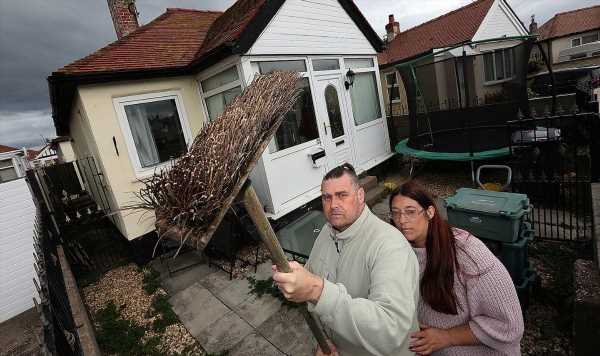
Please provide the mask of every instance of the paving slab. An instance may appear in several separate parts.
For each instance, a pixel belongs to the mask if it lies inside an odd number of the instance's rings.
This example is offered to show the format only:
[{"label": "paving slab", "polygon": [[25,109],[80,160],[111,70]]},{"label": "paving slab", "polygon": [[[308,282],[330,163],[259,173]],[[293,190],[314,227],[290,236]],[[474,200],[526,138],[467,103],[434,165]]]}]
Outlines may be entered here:
[{"label": "paving slab", "polygon": [[281,301],[269,295],[264,295],[261,297],[252,294],[250,297],[240,304],[233,307],[232,309],[242,318],[255,328],[257,328],[277,312],[281,309],[282,305]]},{"label": "paving slab", "polygon": [[230,311],[220,318],[212,323],[195,337],[205,350],[210,353],[220,353],[231,349],[235,346],[251,333],[254,331],[254,328],[243,320],[234,312]]},{"label": "paving slab", "polygon": [[230,308],[233,308],[238,305],[242,303],[252,297],[249,293],[250,289],[250,284],[247,279],[235,279],[225,288],[221,290],[212,290],[209,288],[222,302]]},{"label": "paving slab", "polygon": [[267,338],[270,343],[283,352],[288,355],[299,356],[313,356],[316,348],[316,341],[312,335],[303,317],[297,309],[291,309],[283,306],[279,311],[272,316],[257,329],[260,334]]},{"label": "paving slab", "polygon": [[221,270],[215,270],[211,273],[199,281],[199,283],[208,289],[213,293],[218,295],[225,289],[234,283],[237,279],[230,280],[228,274]]},{"label": "paving slab", "polygon": [[258,355],[265,356],[281,356],[286,355],[280,351],[276,348],[263,337],[255,332],[253,332],[248,335],[239,343],[235,347],[229,351],[228,356],[254,356]]},{"label": "paving slab", "polygon": [[173,296],[169,299],[174,311],[185,326],[192,335],[196,338],[209,326],[220,319],[231,311],[207,289],[198,283],[194,283],[193,285],[181,291]]},{"label": "paving slab", "polygon": [[206,258],[194,251],[189,251],[179,254],[176,258],[168,257],[162,258],[157,258],[153,259],[150,263],[151,267],[152,267],[162,275],[168,276],[168,268],[172,271],[176,271],[187,266],[195,265],[200,264],[206,264]]},{"label": "paving slab", "polygon": [[208,275],[214,272],[205,264],[200,264],[174,273],[164,278],[162,284],[166,289],[170,295],[174,295],[181,291],[198,282]]}]

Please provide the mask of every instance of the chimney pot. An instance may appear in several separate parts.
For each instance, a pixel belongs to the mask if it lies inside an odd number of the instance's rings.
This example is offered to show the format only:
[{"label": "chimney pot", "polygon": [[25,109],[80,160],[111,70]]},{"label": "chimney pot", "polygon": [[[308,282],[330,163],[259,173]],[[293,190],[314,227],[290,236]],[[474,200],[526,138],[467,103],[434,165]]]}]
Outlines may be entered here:
[{"label": "chimney pot", "polygon": [[107,0],[110,12],[117,37],[119,39],[126,36],[137,29],[139,26],[136,7],[135,4],[135,0]]}]

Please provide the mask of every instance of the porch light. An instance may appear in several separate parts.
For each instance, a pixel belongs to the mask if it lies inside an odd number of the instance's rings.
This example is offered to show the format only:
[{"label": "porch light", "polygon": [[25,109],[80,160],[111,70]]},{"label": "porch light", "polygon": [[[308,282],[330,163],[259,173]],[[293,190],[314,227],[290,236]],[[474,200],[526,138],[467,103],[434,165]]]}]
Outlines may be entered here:
[{"label": "porch light", "polygon": [[347,81],[346,79],[345,83],[345,87],[347,90],[352,86],[354,82],[355,74],[352,70],[353,69],[349,69],[346,74]]}]

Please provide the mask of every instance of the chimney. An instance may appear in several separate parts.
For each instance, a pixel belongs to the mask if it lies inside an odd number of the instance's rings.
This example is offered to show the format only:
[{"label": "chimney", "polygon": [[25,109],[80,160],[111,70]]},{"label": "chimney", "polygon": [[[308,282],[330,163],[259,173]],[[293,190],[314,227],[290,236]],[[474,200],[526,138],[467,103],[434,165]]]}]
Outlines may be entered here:
[{"label": "chimney", "polygon": [[399,33],[400,35],[400,29],[399,22],[396,22],[393,14],[389,14],[389,22],[385,27],[387,34],[387,41],[389,42],[393,40]]},{"label": "chimney", "polygon": [[128,35],[139,27],[137,16],[138,15],[135,4],[135,0],[107,0],[117,37],[119,39]]},{"label": "chimney", "polygon": [[536,22],[535,21],[535,15],[532,15],[531,18],[531,22],[529,26],[529,31],[531,35],[538,34],[538,26]]}]

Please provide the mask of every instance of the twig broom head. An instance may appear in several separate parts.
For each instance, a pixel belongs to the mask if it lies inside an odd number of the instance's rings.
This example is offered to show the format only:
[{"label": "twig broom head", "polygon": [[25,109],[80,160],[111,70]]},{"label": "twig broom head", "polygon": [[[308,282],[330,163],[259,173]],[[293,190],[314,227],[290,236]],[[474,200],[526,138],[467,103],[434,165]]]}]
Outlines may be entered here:
[{"label": "twig broom head", "polygon": [[290,72],[277,71],[266,75],[257,75],[250,86],[228,106],[216,120],[205,125],[194,140],[188,152],[173,163],[170,169],[157,172],[150,178],[144,181],[144,185],[137,195],[141,202],[132,208],[155,210],[158,234],[196,247],[207,243],[214,228],[215,222],[219,224],[223,212],[228,208],[244,180],[253,168],[285,116],[293,107],[299,94],[298,86],[299,74]]}]

